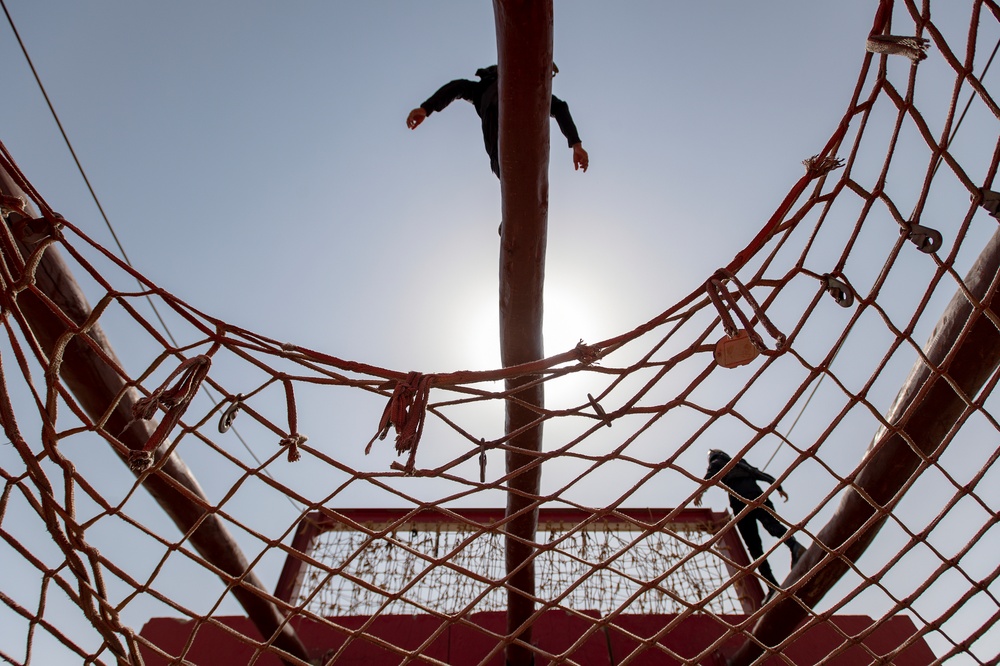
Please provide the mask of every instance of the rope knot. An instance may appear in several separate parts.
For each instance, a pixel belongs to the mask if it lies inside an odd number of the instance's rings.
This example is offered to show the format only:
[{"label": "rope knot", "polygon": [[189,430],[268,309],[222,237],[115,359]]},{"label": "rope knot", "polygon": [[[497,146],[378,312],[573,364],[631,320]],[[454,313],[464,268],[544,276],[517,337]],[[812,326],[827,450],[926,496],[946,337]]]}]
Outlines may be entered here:
[{"label": "rope knot", "polygon": [[601,352],[597,346],[590,345],[586,345],[582,339],[581,339],[574,349],[580,362],[585,365],[589,365],[601,359]]},{"label": "rope knot", "polygon": [[385,440],[390,428],[394,428],[396,435],[395,447],[398,455],[409,451],[409,457],[405,466],[407,472],[412,471],[417,448],[423,429],[430,389],[433,382],[433,375],[425,375],[415,372],[410,372],[405,380],[397,381],[392,394],[381,417],[378,431],[366,446],[365,453],[369,453],[375,440]]},{"label": "rope knot", "polygon": [[287,458],[288,462],[295,462],[301,459],[301,453],[298,448],[309,439],[305,436],[297,433],[293,433],[287,437],[280,439],[279,446],[283,448],[287,447]]},{"label": "rope knot", "polygon": [[155,392],[149,396],[145,396],[139,399],[133,404],[132,409],[133,420],[149,420],[154,416],[159,406],[159,395]]},{"label": "rope knot", "polygon": [[801,162],[806,168],[807,175],[811,178],[817,178],[844,166],[843,158],[815,155]]},{"label": "rope knot", "polygon": [[128,462],[131,471],[136,474],[140,474],[152,467],[154,460],[154,455],[153,451],[148,451],[144,450],[133,450],[129,451]]}]

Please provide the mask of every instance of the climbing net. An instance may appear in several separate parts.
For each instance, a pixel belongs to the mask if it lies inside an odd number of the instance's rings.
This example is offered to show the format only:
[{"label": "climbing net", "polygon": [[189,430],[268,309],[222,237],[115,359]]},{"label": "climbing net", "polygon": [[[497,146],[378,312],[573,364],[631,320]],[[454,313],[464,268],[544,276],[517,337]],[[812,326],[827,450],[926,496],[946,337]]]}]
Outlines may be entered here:
[{"label": "climbing net", "polygon": [[[782,663],[995,663],[1000,649],[997,549],[998,471],[1000,324],[992,301],[1000,272],[1000,195],[992,190],[1000,155],[1000,116],[991,64],[1000,42],[1000,6],[992,0],[938,3],[882,0],[843,119],[825,146],[806,151],[805,172],[744,251],[683,299],[637,329],[526,365],[492,371],[416,372],[379,368],[240,329],[194,308],[158,287],[52,210],[4,147],[0,268],[3,325],[0,418],[10,446],[0,446],[0,658],[11,663],[213,663],[213,645],[234,663],[326,663],[350,655],[392,663],[493,663],[511,643],[536,652],[536,663],[631,663],[648,655],[664,663],[695,664],[724,653],[734,665],[772,656]],[[718,482],[704,479],[705,453],[714,447],[764,468],[795,496],[776,511],[808,551],[792,568],[781,540],[766,540],[764,552],[783,589],[768,590],[754,565],[732,547],[738,521],[759,504],[689,530],[695,498]],[[471,508],[503,507],[512,474],[503,470],[512,435],[503,433],[503,405],[522,402],[503,382],[523,378],[544,386],[549,400],[530,428],[544,428],[545,446],[529,466],[542,468],[541,490],[526,497],[531,510],[573,512],[574,518],[524,536],[510,526],[523,515],[477,514]],[[517,592],[506,569],[499,534],[530,548],[537,560],[530,623],[542,629],[526,642],[493,616]],[[391,506],[395,516],[365,523],[352,510]],[[339,526],[306,543],[298,536],[312,522]],[[440,513],[434,528],[412,527],[426,510]],[[638,516],[639,508],[674,506]]]},{"label": "climbing net", "polygon": [[[504,574],[502,533],[472,529],[475,522],[499,522],[503,512],[457,512],[465,520],[449,523],[439,514],[389,517],[385,511],[346,512],[354,518],[344,523],[318,514],[299,525],[317,533],[306,549],[321,566],[303,565],[294,577],[299,585],[289,594],[293,602],[321,616],[370,616],[378,613],[409,614],[428,608],[455,615],[476,599],[475,612],[504,611],[507,598],[495,584]],[[726,560],[733,561],[725,541],[719,542],[718,552],[707,546],[717,525],[725,522],[724,516],[701,511],[666,530],[643,533],[637,523],[622,516],[613,520],[606,517],[581,525],[585,516],[578,512],[545,510],[540,515],[537,532],[541,549],[536,561],[539,597],[550,603],[555,598],[568,607],[595,610],[605,614],[624,606],[630,613],[667,614],[680,612],[690,600],[710,599],[706,607],[717,614],[741,613],[739,589],[727,584]],[[647,583],[662,576],[668,574],[653,587]],[[374,514],[380,521],[358,514]]]}]

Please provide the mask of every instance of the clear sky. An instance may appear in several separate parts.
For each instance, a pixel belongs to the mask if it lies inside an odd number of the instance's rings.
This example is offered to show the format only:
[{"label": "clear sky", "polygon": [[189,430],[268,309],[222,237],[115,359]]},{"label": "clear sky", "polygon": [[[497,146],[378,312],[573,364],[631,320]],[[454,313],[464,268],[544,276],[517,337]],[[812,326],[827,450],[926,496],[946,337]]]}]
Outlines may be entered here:
[{"label": "clear sky", "polygon": [[[411,133],[404,116],[447,80],[473,77],[477,68],[497,60],[490,2],[240,3],[174,3],[163,5],[11,2],[7,5],[108,216],[134,264],[159,285],[205,311],[256,331],[391,367],[457,369],[498,366],[495,311],[500,187],[489,169],[472,105],[458,102]],[[870,2],[808,3],[791,1],[757,3],[556,2],[554,93],[568,101],[593,165],[587,174],[573,172],[569,151],[553,123],[547,308],[570,330],[548,330],[549,352],[632,328],[690,290],[747,243],[801,171],[800,161],[819,150],[840,118],[854,83],[871,19]],[[7,146],[55,207],[102,241],[108,237],[7,28],[2,45],[8,102],[0,112]]]},{"label": "clear sky", "polygon": [[[474,77],[475,69],[496,62],[493,10],[486,0],[323,2],[91,2],[6,0],[7,7],[108,217],[134,266],[156,284],[206,313],[273,338],[397,370],[444,371],[498,367],[497,280],[500,197],[472,106],[459,101],[412,132],[405,127],[405,115],[449,79]],[[556,0],[554,93],[568,102],[591,161],[588,173],[573,172],[570,152],[553,122],[546,301],[546,352],[552,354],[631,330],[694,290],[749,242],[803,172],[802,160],[820,151],[838,125],[855,86],[877,0],[718,2]],[[110,249],[114,246],[6,22],[0,22],[0,63],[4,63],[0,138],[52,207]],[[801,517],[809,510],[810,482],[801,477],[788,480]],[[653,488],[643,500],[667,505],[690,494],[691,485],[657,498]],[[708,496],[717,509],[727,505],[721,491]],[[127,359],[129,341],[110,340]],[[690,457],[700,474],[704,453]]]}]

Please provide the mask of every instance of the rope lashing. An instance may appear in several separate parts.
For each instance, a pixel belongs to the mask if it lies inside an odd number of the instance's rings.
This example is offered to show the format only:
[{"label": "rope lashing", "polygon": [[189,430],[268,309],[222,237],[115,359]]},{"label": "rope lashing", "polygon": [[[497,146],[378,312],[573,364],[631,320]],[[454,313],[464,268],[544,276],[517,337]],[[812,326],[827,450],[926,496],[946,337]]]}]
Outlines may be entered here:
[{"label": "rope lashing", "polygon": [[[771,322],[747,288],[732,274],[724,269],[720,269],[705,283],[706,292],[718,311],[728,338],[736,338],[739,332],[730,311],[734,312],[742,324],[751,343],[761,354],[772,355],[780,351],[785,343],[785,337]],[[724,282],[731,282],[746,301],[754,315],[765,329],[775,339],[775,351],[768,350],[761,337],[753,328],[750,318],[737,306],[736,297],[725,287]]]},{"label": "rope lashing", "polygon": [[[207,355],[199,355],[186,360],[149,396],[137,400],[132,408],[133,420],[150,420],[161,406],[168,411],[142,449],[129,451],[129,465],[134,472],[139,473],[147,470],[153,463],[155,451],[178,422],[209,371],[212,359]],[[166,388],[177,376],[181,377],[172,388]]]},{"label": "rope lashing", "polygon": [[308,438],[298,433],[297,424],[297,413],[294,395],[293,383],[286,377],[282,379],[285,390],[290,434],[279,441],[279,446],[283,448],[287,448],[287,458],[288,462],[297,462],[301,457],[298,447],[306,442]]},{"label": "rope lashing", "polygon": [[592,364],[600,360],[602,353],[599,347],[585,344],[581,338],[576,346],[574,350],[580,363],[586,365]]},{"label": "rope lashing", "polygon": [[375,440],[384,440],[391,428],[395,428],[396,436],[395,448],[398,454],[409,452],[409,457],[404,468],[408,472],[412,472],[417,448],[423,428],[430,389],[433,383],[433,375],[425,375],[415,372],[410,372],[405,380],[397,381],[392,394],[380,420],[378,432],[369,442],[364,453],[369,453]]},{"label": "rope lashing", "polygon": [[870,35],[866,43],[866,51],[877,54],[884,54],[903,55],[915,63],[919,62],[927,57],[926,51],[930,44],[929,39],[913,36],[883,35]]}]

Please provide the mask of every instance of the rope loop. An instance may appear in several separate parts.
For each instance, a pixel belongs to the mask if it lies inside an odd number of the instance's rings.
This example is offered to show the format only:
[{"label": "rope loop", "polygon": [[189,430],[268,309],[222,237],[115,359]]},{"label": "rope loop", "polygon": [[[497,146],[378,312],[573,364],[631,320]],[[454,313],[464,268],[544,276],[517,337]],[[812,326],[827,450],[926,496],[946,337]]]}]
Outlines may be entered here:
[{"label": "rope loop", "polygon": [[395,447],[398,455],[409,451],[409,457],[404,468],[407,473],[412,472],[417,448],[421,436],[426,414],[426,408],[434,376],[410,372],[405,380],[397,381],[380,420],[378,431],[366,446],[365,453],[369,453],[375,440],[384,440],[392,427],[396,433]]},{"label": "rope loop", "polygon": [[[161,406],[168,411],[142,448],[130,451],[129,456],[129,465],[134,472],[140,473],[148,469],[153,463],[155,451],[178,422],[209,371],[212,359],[207,355],[199,355],[186,360],[149,396],[137,400],[132,407],[133,420],[150,420]],[[172,388],[166,388],[179,374],[180,378]]]},{"label": "rope loop", "polygon": [[[730,312],[734,312],[741,322],[751,343],[763,354],[772,355],[777,353],[784,347],[786,338],[771,322],[747,288],[731,273],[725,269],[719,269],[706,283],[706,292],[719,313],[726,335],[730,338],[735,338],[740,332]],[[761,337],[753,328],[751,319],[737,306],[737,297],[725,287],[725,282],[732,282],[740,296],[745,299],[754,316],[775,340],[775,351],[768,350]]]}]

